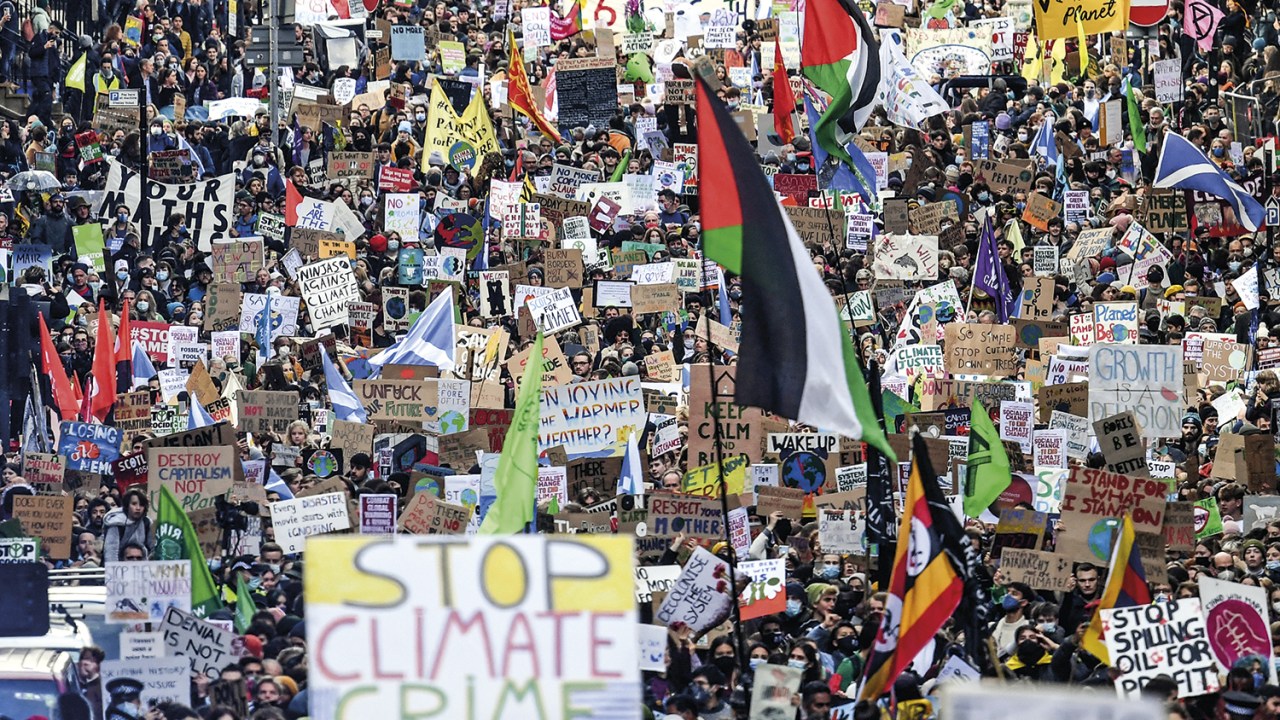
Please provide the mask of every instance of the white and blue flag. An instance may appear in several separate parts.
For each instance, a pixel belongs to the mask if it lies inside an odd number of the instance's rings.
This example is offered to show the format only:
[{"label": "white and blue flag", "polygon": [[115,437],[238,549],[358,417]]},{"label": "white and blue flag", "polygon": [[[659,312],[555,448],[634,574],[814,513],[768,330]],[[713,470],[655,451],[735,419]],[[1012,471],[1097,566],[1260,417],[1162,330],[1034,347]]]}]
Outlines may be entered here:
[{"label": "white and blue flag", "polygon": [[1153,187],[1197,190],[1224,200],[1232,206],[1239,221],[1248,231],[1255,232],[1264,224],[1266,211],[1262,205],[1207,157],[1200,149],[1180,135],[1169,131],[1164,137],[1153,183]]},{"label": "white and blue flag", "polygon": [[327,353],[322,349],[320,354],[326,383],[328,387],[330,399],[336,418],[343,421],[364,423],[368,423],[368,416],[360,401]]},{"label": "white and blue flag", "polygon": [[379,373],[386,364],[412,365],[432,365],[448,372],[454,368],[453,351],[455,343],[453,298],[450,292],[442,292],[415,322],[406,336],[368,361],[375,375]]}]

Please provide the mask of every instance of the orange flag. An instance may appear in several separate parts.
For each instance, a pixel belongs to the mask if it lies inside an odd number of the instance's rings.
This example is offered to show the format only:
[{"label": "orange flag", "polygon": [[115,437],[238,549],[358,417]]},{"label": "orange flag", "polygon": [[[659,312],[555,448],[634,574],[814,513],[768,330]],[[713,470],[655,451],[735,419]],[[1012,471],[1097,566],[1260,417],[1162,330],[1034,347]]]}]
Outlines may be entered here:
[{"label": "orange flag", "polygon": [[544,118],[534,97],[520,51],[516,43],[514,32],[508,27],[508,50],[510,57],[508,72],[508,103],[510,107],[524,115],[546,136],[558,144],[562,144],[562,139],[556,128]]}]

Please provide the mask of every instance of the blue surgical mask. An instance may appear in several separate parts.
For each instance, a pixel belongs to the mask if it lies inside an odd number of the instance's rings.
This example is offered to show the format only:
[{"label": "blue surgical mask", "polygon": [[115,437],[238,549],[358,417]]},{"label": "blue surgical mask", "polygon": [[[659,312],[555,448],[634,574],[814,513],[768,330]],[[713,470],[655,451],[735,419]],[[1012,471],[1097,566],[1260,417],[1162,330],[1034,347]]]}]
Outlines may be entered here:
[{"label": "blue surgical mask", "polygon": [[1237,261],[1232,261],[1227,264],[1229,268],[1233,273],[1239,270],[1241,266],[1241,262]]},{"label": "blue surgical mask", "polygon": [[797,669],[804,670],[807,666],[806,662],[800,660],[792,659],[788,659],[787,665],[792,668]]},{"label": "blue surgical mask", "polygon": [[1280,560],[1275,560],[1271,561],[1266,561],[1266,569],[1270,571],[1280,571]]},{"label": "blue surgical mask", "polygon": [[164,270],[156,272],[156,279],[161,282],[167,281],[170,276],[169,272]]},{"label": "blue surgical mask", "polygon": [[1220,146],[1212,148],[1212,153],[1214,157],[1221,158],[1225,156],[1225,148]]},{"label": "blue surgical mask", "polygon": [[790,617],[793,617],[799,614],[803,610],[803,605],[801,601],[796,599],[788,599],[786,605],[785,614]]},{"label": "blue surgical mask", "polygon": [[120,271],[116,273],[117,280],[124,281],[129,278],[129,273],[126,271]]},{"label": "blue surgical mask", "polygon": [[254,590],[258,589],[262,585],[262,581],[261,577],[254,576],[249,579],[247,586],[250,590]]},{"label": "blue surgical mask", "polygon": [[1007,612],[1010,612],[1016,609],[1020,606],[1021,601],[1017,598],[1011,595],[1006,595],[1001,602],[1001,608]]},{"label": "blue surgical mask", "polygon": [[749,658],[749,667],[754,670],[767,662],[767,658]]},{"label": "blue surgical mask", "polygon": [[818,574],[821,578],[830,580],[839,578],[839,567],[834,565],[823,565],[819,571]]},{"label": "blue surgical mask", "polygon": [[1040,628],[1042,632],[1047,633],[1051,633],[1055,632],[1057,628],[1057,624],[1053,622],[1044,622],[1046,623],[1041,623]]}]

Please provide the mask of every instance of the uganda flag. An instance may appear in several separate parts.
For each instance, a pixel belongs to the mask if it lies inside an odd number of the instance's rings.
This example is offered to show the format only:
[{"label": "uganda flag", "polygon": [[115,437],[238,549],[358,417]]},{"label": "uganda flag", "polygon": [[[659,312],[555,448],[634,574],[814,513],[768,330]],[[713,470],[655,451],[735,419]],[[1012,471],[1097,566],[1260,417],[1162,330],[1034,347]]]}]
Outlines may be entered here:
[{"label": "uganda flag", "polygon": [[1135,532],[1131,516],[1126,513],[1112,555],[1104,591],[1080,646],[1105,664],[1110,664],[1109,653],[1105,645],[1101,610],[1121,608],[1149,604],[1153,601],[1147,584],[1139,550],[1135,542]]},{"label": "uganda flag", "polygon": [[846,326],[840,322],[834,302],[812,262],[809,254],[754,159],[754,153],[729,113],[702,78],[696,78],[699,176],[715,181],[700,183],[704,255],[743,279],[742,326],[735,401],[741,405],[758,407],[790,419],[867,442],[897,462],[878,422]]},{"label": "uganda flag", "polygon": [[965,567],[952,549],[955,517],[939,487],[922,438],[918,434],[914,439],[913,457],[888,593],[878,635],[867,661],[865,679],[859,697],[873,702],[889,689],[908,664],[927,647],[943,624],[955,614],[965,596]]}]

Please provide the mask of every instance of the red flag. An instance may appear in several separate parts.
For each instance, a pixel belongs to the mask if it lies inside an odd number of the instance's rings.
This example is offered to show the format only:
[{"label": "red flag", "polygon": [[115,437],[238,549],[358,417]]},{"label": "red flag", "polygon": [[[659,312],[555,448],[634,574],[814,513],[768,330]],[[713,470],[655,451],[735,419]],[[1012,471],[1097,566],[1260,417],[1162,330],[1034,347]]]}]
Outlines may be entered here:
[{"label": "red flag", "polygon": [[286,186],[286,225],[290,227],[296,227],[298,221],[297,212],[297,208],[302,200],[302,196],[290,180],[286,178],[285,182]]},{"label": "red flag", "polygon": [[44,372],[50,379],[54,401],[62,421],[70,420],[75,418],[78,408],[78,396],[75,392],[69,380],[65,369],[55,348],[43,316],[41,313],[39,317],[41,336],[41,350]]},{"label": "red flag", "polygon": [[90,393],[85,392],[78,387],[79,381],[77,376],[76,380],[77,384],[77,391],[80,395],[80,403],[79,414],[77,419],[82,422],[92,422],[91,397]]},{"label": "red flag", "polygon": [[795,136],[793,117],[796,107],[795,96],[790,85],[779,43],[775,43],[775,60],[773,89],[774,107],[774,129],[784,144],[790,144]]},{"label": "red flag", "polygon": [[508,29],[508,50],[510,57],[508,72],[508,103],[510,107],[524,115],[547,137],[557,144],[562,144],[562,139],[555,127],[544,118],[534,97],[519,48],[517,47],[513,30]]},{"label": "red flag", "polygon": [[106,310],[104,301],[100,298],[93,367],[93,382],[90,401],[91,415],[103,421],[109,413],[116,400],[116,379],[115,356],[112,345],[113,341],[110,317]]},{"label": "red flag", "polygon": [[71,385],[74,395],[77,407],[78,408],[83,402],[84,394],[77,374],[73,373],[71,376]]}]

